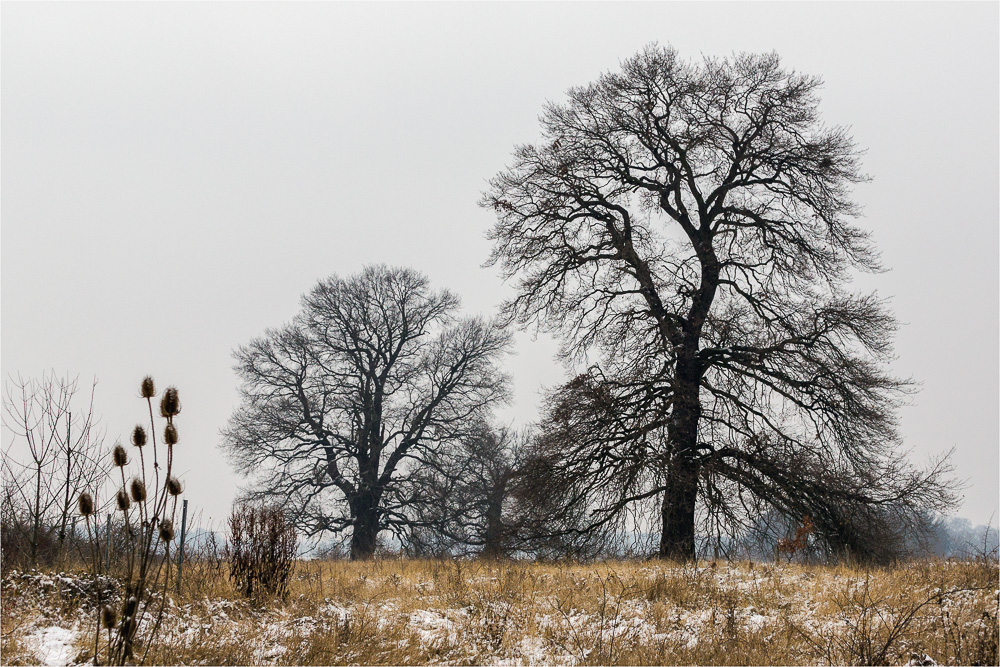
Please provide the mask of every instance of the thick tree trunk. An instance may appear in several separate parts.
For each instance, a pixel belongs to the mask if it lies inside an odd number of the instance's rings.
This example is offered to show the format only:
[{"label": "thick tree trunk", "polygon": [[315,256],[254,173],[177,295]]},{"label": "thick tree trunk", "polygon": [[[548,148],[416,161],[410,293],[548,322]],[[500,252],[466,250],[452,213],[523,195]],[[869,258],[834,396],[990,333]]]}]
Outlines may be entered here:
[{"label": "thick tree trunk", "polygon": [[502,508],[505,491],[505,484],[500,484],[488,498],[488,502],[486,514],[486,526],[482,556],[489,559],[496,559],[505,556],[503,542],[505,533],[502,518]]},{"label": "thick tree trunk", "polygon": [[351,560],[369,560],[374,558],[377,537],[379,528],[377,500],[369,493],[356,498],[350,503],[353,517],[353,532],[351,541],[350,554]]},{"label": "thick tree trunk", "polygon": [[697,495],[697,486],[698,470],[696,465],[689,461],[674,461],[667,475],[667,481],[661,509],[662,529],[659,553],[660,557],[680,561],[694,560],[695,556],[695,507]]},{"label": "thick tree trunk", "polygon": [[695,559],[695,509],[697,497],[699,468],[697,460],[698,428],[701,413],[700,396],[700,369],[692,358],[686,364],[683,360],[678,363],[678,381],[675,386],[674,401],[668,431],[670,455],[666,476],[665,488],[661,510],[662,528],[659,557],[685,561]]}]

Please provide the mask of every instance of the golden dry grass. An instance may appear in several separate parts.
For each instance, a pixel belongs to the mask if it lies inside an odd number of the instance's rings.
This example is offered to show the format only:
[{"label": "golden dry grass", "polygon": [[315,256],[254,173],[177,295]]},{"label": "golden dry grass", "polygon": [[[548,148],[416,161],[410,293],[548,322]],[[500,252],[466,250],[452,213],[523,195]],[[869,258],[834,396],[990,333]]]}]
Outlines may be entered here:
[{"label": "golden dry grass", "polygon": [[[998,568],[994,562],[922,561],[888,569],[718,562],[683,565],[654,562],[616,562],[596,564],[413,560],[381,560],[373,562],[299,562],[287,600],[238,600],[222,572],[197,563],[186,567],[181,595],[175,595],[148,661],[158,664],[747,664],[905,664],[914,656],[929,656],[940,664],[997,664]],[[92,658],[93,620],[83,599],[10,571],[4,575],[2,663],[24,664],[71,653],[72,662]],[[62,654],[40,644],[43,631],[53,626],[70,629],[75,640]]]}]

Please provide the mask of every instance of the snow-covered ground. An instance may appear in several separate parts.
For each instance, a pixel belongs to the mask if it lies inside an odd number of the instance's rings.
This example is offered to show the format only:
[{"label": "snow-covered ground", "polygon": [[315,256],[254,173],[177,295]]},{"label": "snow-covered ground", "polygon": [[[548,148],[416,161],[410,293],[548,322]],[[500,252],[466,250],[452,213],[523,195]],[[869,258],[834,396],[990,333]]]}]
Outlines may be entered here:
[{"label": "snow-covered ground", "polygon": [[[995,660],[1000,596],[996,565],[935,563],[889,570],[858,571],[849,568],[728,564],[696,567],[630,563],[574,565],[412,563],[394,561],[371,565],[313,562],[309,567],[330,569],[325,577],[337,583],[323,593],[294,587],[288,600],[259,604],[222,597],[168,600],[166,615],[150,658],[152,662],[210,664],[224,660],[253,664],[325,664],[345,662],[393,664],[470,663],[505,665],[634,663],[656,664],[709,662],[815,664],[853,662],[876,656],[896,664],[929,665]],[[66,665],[92,660],[95,614],[86,604],[88,586],[74,575],[4,573],[4,660]],[[150,630],[150,622],[140,625],[140,637]]]}]

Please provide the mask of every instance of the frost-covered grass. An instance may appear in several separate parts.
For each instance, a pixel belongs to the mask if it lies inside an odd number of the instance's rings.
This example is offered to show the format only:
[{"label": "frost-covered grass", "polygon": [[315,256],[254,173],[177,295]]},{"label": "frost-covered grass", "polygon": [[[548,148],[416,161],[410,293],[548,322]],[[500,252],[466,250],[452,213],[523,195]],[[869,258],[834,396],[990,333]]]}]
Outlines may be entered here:
[{"label": "frost-covered grass", "polygon": [[[931,659],[939,664],[997,664],[999,585],[997,564],[966,561],[922,561],[882,570],[837,566],[769,565],[719,562],[685,566],[654,562],[620,562],[600,564],[382,560],[370,563],[300,562],[288,600],[238,600],[221,572],[186,565],[184,591],[169,600],[167,616],[148,661],[160,664],[567,664],[903,664]],[[92,660],[94,631],[93,586],[74,574],[6,572],[2,578],[2,663],[72,664]]]}]

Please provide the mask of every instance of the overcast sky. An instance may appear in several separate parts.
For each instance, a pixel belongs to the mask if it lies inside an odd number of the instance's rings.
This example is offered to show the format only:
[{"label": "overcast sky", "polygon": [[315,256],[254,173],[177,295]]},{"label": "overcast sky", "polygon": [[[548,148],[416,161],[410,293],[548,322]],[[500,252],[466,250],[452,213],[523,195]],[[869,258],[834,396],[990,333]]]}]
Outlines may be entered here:
[{"label": "overcast sky", "polygon": [[[180,389],[183,404],[177,457],[192,505],[218,520],[227,514],[240,482],[218,449],[219,433],[238,401],[232,349],[296,314],[300,295],[325,275],[350,275],[373,261],[412,266],[461,295],[467,312],[489,314],[511,290],[485,262],[492,214],[475,205],[487,179],[507,164],[514,144],[536,140],[542,104],[563,99],[567,87],[589,83],[653,40],[674,46],[683,58],[776,50],[788,67],[824,78],[821,108],[828,123],[851,126],[873,180],[855,191],[889,273],[865,277],[862,287],[887,297],[901,322],[893,371],[922,384],[900,416],[904,439],[918,461],[953,448],[957,475],[968,483],[959,514],[983,524],[998,508],[998,330],[998,145],[998,3],[802,3],[300,4],[186,3],[72,4],[3,2],[0,29],[2,232],[0,237],[2,373],[36,377],[46,370],[98,379],[97,406],[113,442],[143,416],[137,388],[144,373]],[[565,378],[551,341],[524,334],[510,363],[517,396],[504,418],[521,425],[535,419],[539,390]]]}]

